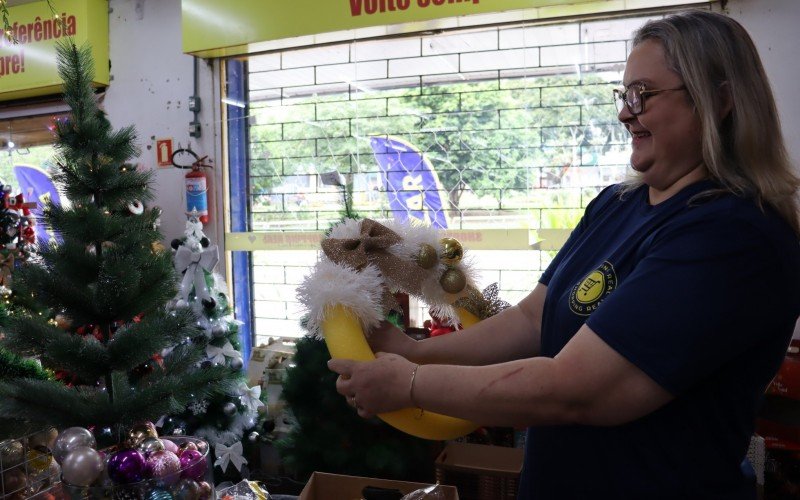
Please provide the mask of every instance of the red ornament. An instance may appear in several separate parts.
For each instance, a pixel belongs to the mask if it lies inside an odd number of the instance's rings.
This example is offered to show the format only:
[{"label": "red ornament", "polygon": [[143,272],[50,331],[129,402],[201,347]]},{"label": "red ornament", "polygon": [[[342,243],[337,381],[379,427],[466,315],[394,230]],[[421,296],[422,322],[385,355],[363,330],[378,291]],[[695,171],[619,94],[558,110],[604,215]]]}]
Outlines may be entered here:
[{"label": "red ornament", "polygon": [[26,242],[30,243],[34,243],[35,241],[35,232],[34,228],[30,226],[27,226],[23,228],[22,233],[22,237]]},{"label": "red ornament", "polygon": [[4,198],[4,203],[6,208],[15,210],[22,211],[23,215],[26,216],[30,215],[30,210],[36,208],[37,204],[34,202],[25,202],[22,194],[18,194],[18,195],[14,197],[10,196]]},{"label": "red ornament", "polygon": [[163,357],[157,353],[150,358],[161,368],[163,368],[164,364],[163,359]]},{"label": "red ornament", "polygon": [[99,325],[96,325],[92,330],[93,335],[98,341],[102,342],[105,338],[101,329]]},{"label": "red ornament", "polygon": [[426,320],[423,324],[424,327],[430,331],[430,337],[433,337],[450,333],[456,331],[456,327],[448,324],[444,323],[442,319],[437,317],[429,310],[432,320]]},{"label": "red ornament", "polygon": [[77,380],[77,376],[71,373],[64,370],[57,370],[55,373],[55,379],[61,381],[68,387],[73,387]]}]

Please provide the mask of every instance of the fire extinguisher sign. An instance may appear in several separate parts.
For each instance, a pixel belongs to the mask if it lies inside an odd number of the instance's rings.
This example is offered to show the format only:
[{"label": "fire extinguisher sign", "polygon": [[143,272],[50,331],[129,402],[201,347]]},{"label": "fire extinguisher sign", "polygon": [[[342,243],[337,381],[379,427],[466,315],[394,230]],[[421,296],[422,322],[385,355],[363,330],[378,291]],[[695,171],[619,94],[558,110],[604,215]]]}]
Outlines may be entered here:
[{"label": "fire extinguisher sign", "polygon": [[173,143],[173,138],[163,138],[161,139],[156,139],[156,150],[157,166],[160,168],[172,167]]}]

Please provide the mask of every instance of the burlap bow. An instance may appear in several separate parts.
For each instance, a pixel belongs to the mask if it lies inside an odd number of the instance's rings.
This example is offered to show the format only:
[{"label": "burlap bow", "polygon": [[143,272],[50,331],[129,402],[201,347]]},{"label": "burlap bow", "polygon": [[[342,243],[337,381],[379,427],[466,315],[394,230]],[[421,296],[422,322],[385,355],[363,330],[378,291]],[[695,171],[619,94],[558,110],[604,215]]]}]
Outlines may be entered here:
[{"label": "burlap bow", "polygon": [[[346,238],[342,239],[326,238],[321,243],[322,250],[332,262],[359,270],[370,264],[376,266],[385,278],[385,282],[391,282],[404,292],[415,295],[421,295],[420,288],[426,277],[426,271],[418,266],[414,261],[405,260],[389,252],[390,247],[401,242],[402,238],[392,230],[371,219],[362,219],[360,229],[360,235],[356,238]],[[382,301],[385,312],[398,307],[390,291],[385,290]]]},{"label": "burlap bow", "polygon": [[370,262],[370,255],[374,259],[387,254],[385,250],[401,241],[400,236],[388,228],[370,219],[365,219],[361,222],[359,238],[338,239],[332,238],[324,239],[321,243],[322,250],[329,259],[338,264],[345,264],[353,269],[360,270]]},{"label": "burlap bow", "polygon": [[194,252],[185,246],[179,247],[174,258],[174,264],[175,268],[179,273],[185,271],[180,288],[180,294],[184,300],[188,301],[188,297],[193,285],[195,290],[195,296],[201,300],[207,300],[211,298],[206,285],[205,280],[204,271],[212,272],[219,259],[218,250],[217,245],[213,245],[200,252]]}]

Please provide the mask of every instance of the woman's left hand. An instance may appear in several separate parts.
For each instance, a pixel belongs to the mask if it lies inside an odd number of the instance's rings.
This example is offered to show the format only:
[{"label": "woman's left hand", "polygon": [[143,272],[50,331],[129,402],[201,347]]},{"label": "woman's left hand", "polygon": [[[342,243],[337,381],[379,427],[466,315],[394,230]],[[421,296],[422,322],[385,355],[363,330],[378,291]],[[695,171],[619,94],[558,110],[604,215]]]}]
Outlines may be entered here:
[{"label": "woman's left hand", "polygon": [[339,374],[336,384],[337,391],[346,398],[348,403],[355,408],[361,417],[366,418],[379,414],[412,406],[410,392],[410,385],[411,375],[416,365],[398,355],[378,352],[374,361],[361,362],[347,359],[331,359],[328,363],[329,369]]}]

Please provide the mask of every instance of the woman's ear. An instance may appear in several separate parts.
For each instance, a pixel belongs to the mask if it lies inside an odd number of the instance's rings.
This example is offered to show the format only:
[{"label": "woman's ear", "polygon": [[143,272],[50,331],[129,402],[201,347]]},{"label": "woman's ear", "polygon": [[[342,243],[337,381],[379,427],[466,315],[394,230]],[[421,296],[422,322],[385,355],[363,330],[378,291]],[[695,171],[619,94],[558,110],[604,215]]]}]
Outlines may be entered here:
[{"label": "woman's ear", "polygon": [[733,106],[733,99],[730,90],[730,84],[726,81],[719,85],[717,97],[719,106],[718,107],[718,118],[720,122],[726,119],[731,113]]}]

